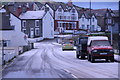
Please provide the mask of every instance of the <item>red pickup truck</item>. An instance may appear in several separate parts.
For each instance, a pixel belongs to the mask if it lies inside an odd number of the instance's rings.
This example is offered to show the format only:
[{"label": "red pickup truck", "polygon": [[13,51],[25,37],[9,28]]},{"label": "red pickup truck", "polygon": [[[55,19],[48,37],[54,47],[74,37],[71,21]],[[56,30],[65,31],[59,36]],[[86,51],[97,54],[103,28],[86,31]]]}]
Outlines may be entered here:
[{"label": "red pickup truck", "polygon": [[90,36],[92,37],[88,37],[87,49],[88,55],[88,61],[94,62],[96,58],[97,59],[106,59],[106,61],[107,61],[111,60],[109,61],[114,62],[114,53],[113,49],[108,40],[108,37],[104,36]]}]

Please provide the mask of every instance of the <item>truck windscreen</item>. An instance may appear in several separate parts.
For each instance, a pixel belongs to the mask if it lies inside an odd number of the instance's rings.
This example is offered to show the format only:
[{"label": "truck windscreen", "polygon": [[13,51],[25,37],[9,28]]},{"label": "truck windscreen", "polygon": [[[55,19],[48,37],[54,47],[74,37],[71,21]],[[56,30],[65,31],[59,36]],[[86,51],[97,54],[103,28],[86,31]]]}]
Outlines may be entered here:
[{"label": "truck windscreen", "polygon": [[92,41],[91,44],[91,46],[110,46],[110,45],[109,41]]}]

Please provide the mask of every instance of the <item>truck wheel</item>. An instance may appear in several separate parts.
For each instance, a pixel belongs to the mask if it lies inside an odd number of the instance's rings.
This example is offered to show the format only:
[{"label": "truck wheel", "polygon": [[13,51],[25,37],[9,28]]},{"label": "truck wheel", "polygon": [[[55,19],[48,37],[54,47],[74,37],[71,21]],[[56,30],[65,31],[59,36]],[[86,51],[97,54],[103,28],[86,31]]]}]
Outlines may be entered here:
[{"label": "truck wheel", "polygon": [[91,59],[90,55],[88,53],[88,61],[92,60]]},{"label": "truck wheel", "polygon": [[79,60],[79,55],[77,54],[76,55],[76,56]]},{"label": "truck wheel", "polygon": [[106,62],[108,62],[108,58],[106,58]]},{"label": "truck wheel", "polygon": [[81,55],[81,59],[85,59],[85,56],[83,55]]},{"label": "truck wheel", "polygon": [[91,54],[91,60],[90,60],[93,64],[95,61],[95,60],[93,56]]},{"label": "truck wheel", "polygon": [[111,58],[110,56],[110,61],[113,62],[114,62],[114,56],[112,56]]}]

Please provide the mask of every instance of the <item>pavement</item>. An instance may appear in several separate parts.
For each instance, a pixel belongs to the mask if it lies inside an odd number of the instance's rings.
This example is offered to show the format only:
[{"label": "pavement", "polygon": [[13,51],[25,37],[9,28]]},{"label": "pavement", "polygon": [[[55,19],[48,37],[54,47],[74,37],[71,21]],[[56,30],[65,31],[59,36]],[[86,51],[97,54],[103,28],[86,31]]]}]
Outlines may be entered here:
[{"label": "pavement", "polygon": [[114,59],[115,57],[115,61],[120,62],[120,55],[113,55],[115,56]]}]

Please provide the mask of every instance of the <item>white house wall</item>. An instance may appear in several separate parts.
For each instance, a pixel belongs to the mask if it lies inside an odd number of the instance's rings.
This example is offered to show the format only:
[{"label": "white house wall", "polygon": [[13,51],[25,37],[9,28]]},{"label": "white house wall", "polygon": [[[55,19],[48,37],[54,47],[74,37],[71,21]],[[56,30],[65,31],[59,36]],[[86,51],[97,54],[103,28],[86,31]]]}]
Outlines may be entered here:
[{"label": "white house wall", "polygon": [[[68,11],[65,12],[61,6],[59,6],[59,7],[55,12],[55,20],[59,20],[61,19],[58,18],[58,16],[62,16],[63,18],[61,20],[67,20],[71,20],[71,19],[72,14],[75,14],[76,18],[77,19],[73,21],[78,21],[78,13],[76,9],[73,7],[73,9],[75,9],[75,13],[72,13],[72,10],[70,12]],[[60,12],[57,10],[60,8],[62,8],[62,11]],[[64,17],[65,15],[66,17],[66,19]],[[69,16],[70,18],[70,19],[68,18]]]},{"label": "white house wall", "polygon": [[[82,29],[82,25],[85,25],[84,29],[87,29],[87,25],[90,25],[90,21],[87,20],[83,14],[82,16],[79,20],[79,29]],[[82,21],[82,17],[84,17],[84,21]]]},{"label": "white house wall", "polygon": [[[58,16],[63,16],[61,17],[66,16],[65,14],[64,16],[64,10],[62,9],[60,13],[58,10],[60,8],[62,8],[60,5],[57,10],[55,12],[55,20],[59,20]],[[69,15],[69,14],[68,13],[68,15]],[[63,20],[64,20],[64,19],[63,18]]]},{"label": "white house wall", "polygon": [[11,14],[9,15],[11,16],[10,21],[11,25],[14,26],[14,30],[5,31],[7,30],[3,31],[2,30],[2,35],[3,39],[8,40],[10,40],[10,42],[9,46],[11,47],[15,47],[27,45],[26,39],[25,41],[24,38],[25,34],[22,32],[21,31],[21,21],[13,15]]},{"label": "white house wall", "polygon": [[[82,25],[84,25],[84,29],[87,29],[87,25],[89,25],[89,30],[90,28],[90,18],[88,22],[88,20],[83,14],[82,16],[79,20],[79,29],[82,29]],[[91,25],[92,25],[96,26],[94,27],[94,31],[100,31],[101,29],[100,25],[99,27],[97,21],[97,20],[94,15],[93,17],[92,15],[91,21]],[[82,17],[84,17],[84,21],[82,21]],[[94,18],[94,22],[93,23],[92,18]]]},{"label": "white house wall", "polygon": [[42,22],[43,20],[42,24],[43,22],[43,27],[42,25],[43,29],[43,38],[54,38],[54,20],[52,16],[51,16],[49,12],[47,12],[43,18]]},{"label": "white house wall", "polygon": [[[76,9],[77,8],[73,7],[72,8],[70,11],[71,16],[73,14],[75,14],[76,18],[76,21],[78,21],[78,13]],[[74,9],[75,9],[75,13],[72,13],[72,9]]]}]

